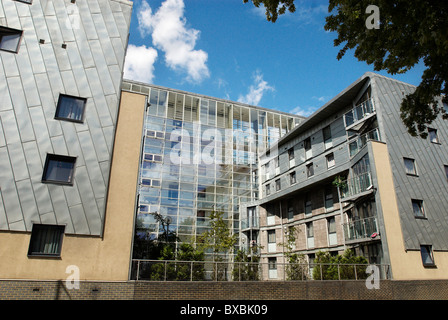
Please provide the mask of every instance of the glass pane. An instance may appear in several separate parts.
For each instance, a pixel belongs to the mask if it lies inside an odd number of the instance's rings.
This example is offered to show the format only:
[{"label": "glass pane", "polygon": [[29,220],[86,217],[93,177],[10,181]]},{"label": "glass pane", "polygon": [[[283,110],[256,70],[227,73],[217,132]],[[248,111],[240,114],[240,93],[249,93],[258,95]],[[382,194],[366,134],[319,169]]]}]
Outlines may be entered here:
[{"label": "glass pane", "polygon": [[1,37],[0,48],[1,50],[5,50],[10,51],[17,52],[19,42],[21,35],[20,33],[16,33],[18,34],[4,35]]},{"label": "glass pane", "polygon": [[56,117],[61,118],[69,119],[77,121],[82,121],[83,114],[84,112],[84,108],[86,101],[85,99],[81,98],[72,97],[61,95],[59,98]]},{"label": "glass pane", "polygon": [[50,159],[47,166],[46,171],[46,175],[44,179],[45,180],[64,182],[72,182],[72,177],[74,165],[74,162],[64,161],[56,159]]}]

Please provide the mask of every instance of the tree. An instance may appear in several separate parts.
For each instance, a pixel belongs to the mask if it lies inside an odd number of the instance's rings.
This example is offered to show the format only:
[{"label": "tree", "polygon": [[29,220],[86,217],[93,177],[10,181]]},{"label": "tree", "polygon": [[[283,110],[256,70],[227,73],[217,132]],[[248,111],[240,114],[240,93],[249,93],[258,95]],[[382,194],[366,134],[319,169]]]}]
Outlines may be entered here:
[{"label": "tree", "polygon": [[320,251],[316,252],[316,257],[314,262],[313,275],[313,279],[318,280],[336,280],[359,279],[366,279],[367,277],[366,271],[368,262],[366,258],[362,256],[355,256],[353,250],[348,249],[344,251],[343,255],[332,256],[328,251]]},{"label": "tree", "polygon": [[285,269],[287,280],[306,280],[308,277],[308,267],[306,259],[304,254],[299,254],[295,252],[294,253],[295,247],[296,238],[299,233],[299,229],[290,225],[286,234],[286,243],[281,244],[285,249],[285,255],[288,265],[285,265]]},{"label": "tree", "polygon": [[[325,31],[337,31],[337,37],[334,41],[335,47],[345,43],[336,58],[340,60],[349,49],[354,49],[354,56],[360,61],[364,61],[368,64],[373,64],[375,71],[385,70],[392,75],[404,73],[422,61],[426,68],[423,73],[421,82],[414,92],[405,96],[400,106],[401,118],[409,133],[414,136],[427,137],[427,125],[433,122],[438,114],[442,113],[444,119],[448,119],[448,113],[438,104],[436,99],[442,95],[443,103],[448,103],[448,59],[446,58],[448,50],[448,21],[446,17],[448,13],[448,1],[418,0],[412,2],[405,0],[329,0],[329,12],[333,13],[326,17]],[[275,22],[279,14],[284,14],[287,8],[291,13],[295,11],[294,0],[285,1],[281,0],[251,0],[258,7],[262,2],[265,6],[268,21]],[[368,28],[366,23],[372,15],[366,10],[371,4],[379,9],[379,20],[376,28]]]},{"label": "tree", "polygon": [[237,242],[237,238],[235,234],[232,234],[228,226],[228,224],[223,218],[223,212],[217,211],[213,211],[210,216],[210,229],[199,236],[198,239],[199,246],[203,251],[211,250],[213,254],[213,262],[219,262],[213,265],[213,273],[217,280],[222,280],[226,278],[227,263],[224,263],[224,260],[227,260],[227,255],[232,253],[234,247]]}]

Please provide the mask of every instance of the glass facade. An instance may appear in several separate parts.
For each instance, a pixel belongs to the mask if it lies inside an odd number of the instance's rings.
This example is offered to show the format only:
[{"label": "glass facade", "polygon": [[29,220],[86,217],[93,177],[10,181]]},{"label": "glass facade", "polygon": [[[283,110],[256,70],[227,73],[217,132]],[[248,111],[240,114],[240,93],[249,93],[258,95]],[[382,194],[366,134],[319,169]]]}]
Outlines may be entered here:
[{"label": "glass facade", "polygon": [[223,217],[235,234],[239,234],[240,230],[239,204],[258,199],[259,193],[258,164],[257,155],[264,151],[300,122],[300,117],[283,113],[272,112],[265,109],[163,88],[139,85],[124,81],[123,89],[148,94],[148,103],[144,123],[141,163],[139,177],[136,233],[156,240],[164,230],[152,213],[157,212],[169,220],[168,230],[176,234],[179,243],[186,242],[195,244],[197,236],[206,231],[209,225],[209,217],[214,210],[224,212]]}]

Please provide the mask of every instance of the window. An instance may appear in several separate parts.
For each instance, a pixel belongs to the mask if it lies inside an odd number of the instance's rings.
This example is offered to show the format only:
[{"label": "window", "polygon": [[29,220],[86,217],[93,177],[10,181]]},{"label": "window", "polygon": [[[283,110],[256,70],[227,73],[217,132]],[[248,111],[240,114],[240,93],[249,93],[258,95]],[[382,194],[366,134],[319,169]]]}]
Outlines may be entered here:
[{"label": "window", "polygon": [[424,266],[435,266],[435,264],[431,245],[421,245],[420,248],[421,255],[422,261]]},{"label": "window", "polygon": [[331,147],[332,146],[332,142],[331,129],[329,125],[322,130],[323,132],[323,138],[325,149],[327,149]]},{"label": "window", "polygon": [[0,50],[16,53],[18,52],[18,50],[21,38],[23,32],[20,30],[13,29],[1,26],[0,27]]},{"label": "window", "polygon": [[304,206],[304,210],[306,215],[310,215],[312,212],[312,204],[311,199],[309,194],[308,193],[305,195]]},{"label": "window", "polygon": [[296,183],[296,172],[294,171],[290,173],[290,183],[291,185]]},{"label": "window", "polygon": [[293,199],[288,199],[287,202],[287,209],[288,219],[290,219],[290,220],[294,218],[294,204]]},{"label": "window", "polygon": [[306,159],[310,158],[311,157],[312,157],[311,140],[311,138],[308,138],[304,140],[304,144],[305,154]]},{"label": "window", "polygon": [[83,123],[83,118],[84,112],[87,99],[85,98],[70,96],[61,94],[60,93],[55,116],[55,119],[64,120]]},{"label": "window", "polygon": [[421,200],[412,199],[412,204],[414,215],[415,217],[419,218],[423,218],[425,217],[425,213],[423,205],[423,201]]},{"label": "window", "polygon": [[275,168],[279,168],[279,161],[280,163],[279,159],[279,155],[277,158],[276,157],[274,161],[275,167]]},{"label": "window", "polygon": [[288,151],[288,156],[289,160],[293,160],[294,158],[294,148],[290,148]]},{"label": "window", "polygon": [[335,162],[334,155],[335,154],[331,153],[326,156],[327,168],[329,169],[335,166]]},{"label": "window", "polygon": [[28,255],[33,256],[60,256],[63,236],[65,227],[64,226],[35,224],[33,225],[31,237],[29,246]]},{"label": "window", "polygon": [[265,189],[266,187],[266,195],[270,195],[270,184],[266,184]]},{"label": "window", "polygon": [[74,171],[76,159],[75,157],[64,156],[52,154],[47,154],[44,170],[42,178],[42,182],[47,182],[52,183],[73,185],[73,181]]},{"label": "window", "polygon": [[275,230],[268,230],[267,234],[268,236],[268,243],[276,243],[276,237]]},{"label": "window", "polygon": [[276,191],[279,191],[281,188],[281,183],[280,179],[278,179],[275,181]]},{"label": "window", "polygon": [[428,128],[428,135],[429,133],[430,142],[435,143],[439,143],[437,132],[437,130],[435,129]]},{"label": "window", "polygon": [[331,186],[325,189],[325,209],[328,211],[333,209],[333,191]]},{"label": "window", "polygon": [[306,166],[306,170],[307,176],[308,178],[313,176],[314,174],[314,170],[313,163],[311,163]]},{"label": "window", "polygon": [[417,175],[417,173],[415,164],[415,160],[410,158],[403,158],[406,172],[407,175]]},{"label": "window", "polygon": [[447,181],[448,179],[448,165],[444,165],[444,168]]},{"label": "window", "polygon": [[330,219],[329,217],[327,221],[328,227],[328,234],[332,234],[336,233],[336,226],[335,217],[330,217]]},{"label": "window", "polygon": [[307,238],[312,238],[314,237],[314,233],[313,222],[308,222],[310,223],[306,223],[306,230]]},{"label": "window", "polygon": [[17,1],[29,4],[33,3],[32,2],[32,0],[15,0]]},{"label": "window", "polygon": [[268,257],[268,262],[269,270],[275,270],[277,269],[276,264],[276,258],[274,257],[270,257],[269,259]]}]

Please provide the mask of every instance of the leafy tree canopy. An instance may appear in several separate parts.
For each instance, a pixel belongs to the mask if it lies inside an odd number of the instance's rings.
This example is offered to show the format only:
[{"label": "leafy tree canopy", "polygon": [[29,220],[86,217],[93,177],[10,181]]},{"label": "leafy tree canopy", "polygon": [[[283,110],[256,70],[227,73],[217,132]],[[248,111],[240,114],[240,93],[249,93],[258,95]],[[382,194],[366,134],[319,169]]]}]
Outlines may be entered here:
[{"label": "leafy tree canopy", "polygon": [[[401,106],[401,118],[409,133],[414,136],[420,135],[423,139],[427,137],[427,126],[442,112],[444,119],[448,119],[448,115],[441,105],[437,103],[436,98],[442,96],[444,102],[448,104],[448,61],[447,57],[448,47],[448,1],[438,0],[418,0],[414,1],[402,0],[329,0],[329,14],[326,18],[325,31],[337,31],[337,37],[334,41],[335,46],[343,45],[337,56],[338,60],[342,58],[348,49],[354,49],[354,56],[359,60],[373,65],[375,71],[385,70],[392,75],[406,72],[420,62],[424,62],[425,68],[421,82],[414,92],[404,97]],[[294,0],[252,0],[255,6],[265,5],[267,21],[275,22],[279,16],[287,11],[295,12]],[[366,10],[371,4],[379,8],[379,28],[367,28],[366,21],[371,16],[371,12]],[[242,0],[246,3],[250,0]]]}]

